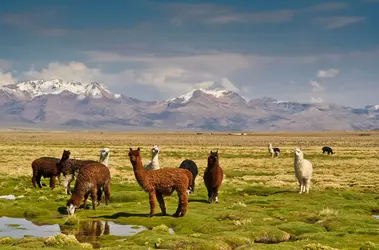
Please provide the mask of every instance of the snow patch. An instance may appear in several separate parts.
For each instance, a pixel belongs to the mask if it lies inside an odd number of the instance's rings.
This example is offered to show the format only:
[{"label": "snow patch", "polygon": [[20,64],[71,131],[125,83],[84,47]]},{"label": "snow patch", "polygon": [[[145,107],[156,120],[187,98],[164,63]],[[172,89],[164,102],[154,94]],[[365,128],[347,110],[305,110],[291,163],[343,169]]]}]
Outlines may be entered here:
[{"label": "snow patch", "polygon": [[[206,94],[211,95],[217,98],[220,98],[226,96],[231,93],[233,93],[232,91],[228,90],[220,90],[214,89],[216,90],[211,90],[200,88],[199,89],[195,89],[185,94],[181,95],[178,97],[173,98],[166,100],[167,102],[180,101],[180,103],[184,104],[190,101],[196,91],[200,91]],[[246,100],[245,97],[244,99]]]},{"label": "snow patch", "polygon": [[37,96],[45,95],[49,94],[56,95],[60,94],[65,91],[68,91],[79,96],[76,98],[80,100],[88,96],[95,98],[102,98],[106,93],[106,96],[110,96],[118,99],[120,95],[115,95],[111,93],[108,89],[100,84],[95,82],[87,84],[84,84],[80,82],[69,82],[58,79],[57,79],[47,81],[43,80],[35,80],[22,82],[20,83],[3,86],[0,88],[3,90],[18,97],[29,99],[32,99]]}]

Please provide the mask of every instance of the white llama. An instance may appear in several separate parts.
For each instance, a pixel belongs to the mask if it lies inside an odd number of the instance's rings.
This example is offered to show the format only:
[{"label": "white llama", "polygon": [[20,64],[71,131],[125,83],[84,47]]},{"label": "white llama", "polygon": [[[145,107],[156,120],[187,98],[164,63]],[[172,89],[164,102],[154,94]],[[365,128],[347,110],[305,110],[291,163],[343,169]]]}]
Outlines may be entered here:
[{"label": "white llama", "polygon": [[300,189],[299,194],[304,193],[304,192],[309,193],[309,189],[310,187],[313,169],[312,165],[308,160],[304,159],[304,155],[300,148],[295,148],[294,153],[294,165],[295,175],[299,183],[299,187]]},{"label": "white llama", "polygon": [[100,157],[99,162],[103,164],[108,167],[109,160],[110,150],[109,148],[104,148],[100,150]]},{"label": "white llama", "polygon": [[269,143],[268,146],[268,150],[272,157],[273,158],[275,156],[278,158],[280,154],[280,149],[276,147],[274,148],[273,148],[271,143]]},{"label": "white llama", "polygon": [[152,150],[151,148],[152,154],[152,160],[145,164],[144,167],[147,170],[156,170],[160,168],[159,165],[159,161],[158,156],[160,151],[159,146],[160,145],[153,145]]}]

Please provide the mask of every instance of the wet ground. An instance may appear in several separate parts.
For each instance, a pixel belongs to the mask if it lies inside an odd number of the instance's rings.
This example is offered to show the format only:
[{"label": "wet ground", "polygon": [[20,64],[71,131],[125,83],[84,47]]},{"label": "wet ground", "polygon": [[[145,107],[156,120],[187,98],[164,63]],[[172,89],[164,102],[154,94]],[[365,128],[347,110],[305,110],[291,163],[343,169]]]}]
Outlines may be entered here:
[{"label": "wet ground", "polygon": [[[81,221],[78,227],[66,226],[56,224],[38,223],[34,223],[23,218],[12,218],[4,216],[0,218],[0,237],[24,238],[24,236],[43,237],[55,236],[61,233],[66,234],[74,234],[78,241],[84,243],[84,242],[92,244],[95,249],[101,246],[96,242],[98,238],[103,235],[126,236],[130,236],[138,233],[144,230],[149,230],[145,227],[136,225],[125,225],[116,223],[112,221],[91,220],[87,221]],[[170,229],[170,233],[174,233],[172,229]]]}]

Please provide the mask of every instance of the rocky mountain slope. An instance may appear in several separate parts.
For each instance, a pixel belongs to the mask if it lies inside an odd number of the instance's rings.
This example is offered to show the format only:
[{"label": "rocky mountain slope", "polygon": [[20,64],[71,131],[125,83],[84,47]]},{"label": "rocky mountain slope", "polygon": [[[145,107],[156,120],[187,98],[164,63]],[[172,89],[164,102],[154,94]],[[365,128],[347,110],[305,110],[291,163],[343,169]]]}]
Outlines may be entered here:
[{"label": "rocky mountain slope", "polygon": [[249,100],[230,90],[216,89],[195,89],[178,97],[167,100],[150,102],[144,101],[118,94],[113,94],[104,86],[98,83],[83,84],[79,82],[69,82],[57,79],[49,81],[40,80],[23,82],[0,87],[0,127],[19,127],[57,129],[70,129],[133,130],[203,130],[226,131],[294,131],[333,130],[362,130],[379,128],[379,105],[372,105],[359,109],[341,106],[334,104],[314,104],[278,101],[268,97]]}]

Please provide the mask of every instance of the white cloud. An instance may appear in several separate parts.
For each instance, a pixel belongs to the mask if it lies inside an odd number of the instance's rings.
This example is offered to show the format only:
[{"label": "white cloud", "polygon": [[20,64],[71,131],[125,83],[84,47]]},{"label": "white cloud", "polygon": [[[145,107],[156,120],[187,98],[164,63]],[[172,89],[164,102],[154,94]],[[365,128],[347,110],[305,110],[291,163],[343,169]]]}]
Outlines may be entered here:
[{"label": "white cloud", "polygon": [[322,103],[324,101],[323,98],[322,98],[319,96],[315,97],[311,96],[311,100],[309,100],[313,103]]},{"label": "white cloud", "polygon": [[332,78],[336,76],[339,72],[339,70],[337,69],[331,68],[333,69],[323,70],[319,70],[317,74],[317,77],[322,78]]},{"label": "white cloud", "polygon": [[323,90],[324,90],[324,88],[319,82],[311,80],[310,83],[312,87],[312,92],[319,92]]},{"label": "white cloud", "polygon": [[174,25],[181,25],[186,22],[200,22],[210,24],[219,24],[242,23],[256,24],[267,23],[280,23],[292,21],[295,11],[293,10],[284,10],[266,11],[256,12],[238,11],[226,5],[212,4],[188,4],[176,3],[169,6],[172,16],[170,22]]},{"label": "white cloud", "polygon": [[5,85],[16,83],[16,79],[14,78],[13,77],[11,73],[9,72],[2,72],[0,69],[0,86]]},{"label": "white cloud", "polygon": [[323,26],[324,28],[329,29],[335,29],[344,27],[348,25],[364,21],[365,19],[366,21],[366,17],[352,16],[335,16],[331,17],[321,17],[314,19],[314,22],[319,24]]},{"label": "white cloud", "polygon": [[89,83],[101,79],[102,74],[99,69],[95,68],[88,68],[85,64],[81,62],[76,62],[74,61],[67,64],[63,64],[58,62],[49,63],[47,67],[42,69],[38,71],[32,68],[28,71],[24,72],[21,77],[23,80],[46,79],[44,80],[55,79],[61,79],[69,81],[80,81],[84,83]]}]

